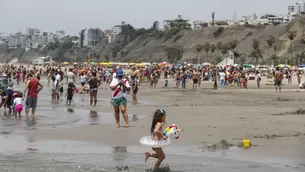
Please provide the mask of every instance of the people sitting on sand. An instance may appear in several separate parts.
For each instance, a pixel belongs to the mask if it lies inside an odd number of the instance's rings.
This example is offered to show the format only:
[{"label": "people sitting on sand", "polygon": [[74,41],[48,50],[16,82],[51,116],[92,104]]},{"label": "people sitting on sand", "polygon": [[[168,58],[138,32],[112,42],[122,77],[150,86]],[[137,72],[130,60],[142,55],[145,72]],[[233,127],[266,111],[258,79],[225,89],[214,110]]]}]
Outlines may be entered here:
[{"label": "people sitting on sand", "polygon": [[83,85],[79,91],[80,94],[89,94],[90,88],[89,84],[85,84],[84,87]]},{"label": "people sitting on sand", "polygon": [[305,89],[305,81],[304,81],[300,83],[299,86],[300,89]]}]

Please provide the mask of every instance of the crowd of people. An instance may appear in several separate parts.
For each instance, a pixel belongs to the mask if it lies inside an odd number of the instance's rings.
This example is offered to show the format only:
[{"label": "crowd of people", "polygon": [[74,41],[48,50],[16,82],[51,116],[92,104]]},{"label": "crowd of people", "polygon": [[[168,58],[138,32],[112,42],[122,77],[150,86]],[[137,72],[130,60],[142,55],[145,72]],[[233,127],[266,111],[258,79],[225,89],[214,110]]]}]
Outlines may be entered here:
[{"label": "crowd of people", "polygon": [[[192,83],[192,88],[194,91],[200,88],[203,81],[213,81],[214,87],[222,90],[227,87],[243,89],[247,89],[249,80],[254,80],[257,84],[257,88],[260,89],[260,83],[262,79],[261,71],[257,70],[248,71],[238,67],[231,67],[218,68],[214,67],[196,68],[189,67],[185,68],[151,66],[147,67],[136,67],[132,66],[127,68],[116,66],[111,67],[81,66],[70,66],[52,67],[48,66],[34,67],[19,65],[21,66],[4,66],[0,72],[1,76],[6,77],[10,82],[18,85],[24,83],[24,91],[13,89],[13,84],[9,84],[5,89],[0,91],[2,99],[0,106],[4,106],[4,114],[7,115],[7,109],[9,115],[14,114],[17,119],[21,119],[23,107],[25,104],[25,120],[30,124],[36,124],[35,113],[39,100],[38,96],[40,92],[44,87],[42,79],[50,89],[50,96],[53,102],[59,102],[65,100],[67,106],[71,105],[73,98],[76,94],[89,94],[89,104],[93,107],[97,106],[99,89],[111,89],[110,103],[113,105],[116,127],[121,127],[120,120],[120,112],[125,122],[124,127],[129,127],[129,121],[127,111],[127,94],[132,94],[132,104],[138,104],[137,94],[141,84],[148,83],[148,89],[153,89],[158,87],[159,81],[163,75],[164,83],[161,88],[168,88],[170,82],[173,82],[174,88],[186,89],[188,83]],[[305,82],[301,83],[303,72],[300,70],[294,71],[277,68],[269,72],[271,73],[276,91],[281,91],[282,81],[285,77],[288,79],[288,84],[292,84],[292,76],[296,76],[300,88],[305,88]],[[165,110],[159,109],[154,113],[151,129],[151,133],[154,140],[168,139],[163,133],[163,129],[166,118],[166,114]],[[155,153],[145,152],[145,161],[150,157],[157,158],[155,168],[159,167],[161,162],[166,158],[162,148],[153,148]],[[28,116],[31,110],[31,117]]]},{"label": "crowd of people", "polygon": [[[4,113],[8,108],[8,114],[12,113],[21,118],[23,99],[25,96],[25,107],[26,119],[29,120],[28,114],[31,108],[31,122],[36,123],[34,115],[37,104],[39,91],[44,87],[41,81],[42,77],[46,79],[46,84],[50,89],[51,99],[56,102],[62,101],[66,98],[66,104],[71,105],[74,94],[89,94],[89,106],[96,107],[98,100],[98,89],[112,89],[111,101],[114,111],[117,127],[120,127],[119,116],[121,112],[125,121],[125,127],[129,126],[128,116],[126,111],[127,101],[127,94],[131,94],[133,104],[138,104],[137,94],[142,83],[148,83],[148,88],[152,89],[157,87],[162,75],[164,82],[161,88],[168,88],[170,82],[175,82],[175,88],[187,89],[187,83],[192,83],[192,90],[199,89],[203,81],[214,81],[214,88],[223,89],[226,87],[233,87],[243,89],[247,89],[249,80],[255,80],[259,90],[262,77],[260,70],[247,71],[240,67],[231,67],[218,68],[214,67],[194,68],[190,67],[182,68],[153,66],[143,67],[137,67],[133,66],[129,67],[111,66],[113,67],[97,66],[69,66],[53,67],[47,66],[33,67],[22,65],[17,66],[4,66],[0,72],[2,76],[6,76],[11,81],[18,85],[24,83],[25,90],[14,90],[11,85],[1,91],[2,100],[1,104],[4,108]],[[303,73],[301,70],[293,71],[288,69],[284,70],[278,68],[269,72],[272,74],[276,91],[281,91],[282,81],[284,78],[288,78],[288,84],[292,83],[292,76],[296,76],[300,88],[305,88],[305,82],[301,81]]]}]

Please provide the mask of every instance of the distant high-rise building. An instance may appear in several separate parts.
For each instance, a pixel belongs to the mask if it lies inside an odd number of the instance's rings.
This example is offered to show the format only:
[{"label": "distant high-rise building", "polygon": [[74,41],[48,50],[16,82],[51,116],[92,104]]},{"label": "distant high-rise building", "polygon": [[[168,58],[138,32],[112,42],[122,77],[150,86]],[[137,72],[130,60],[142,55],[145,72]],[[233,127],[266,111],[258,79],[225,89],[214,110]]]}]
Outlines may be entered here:
[{"label": "distant high-rise building", "polygon": [[288,4],[288,15],[293,15],[303,12],[305,12],[305,1],[301,1],[293,4]]},{"label": "distant high-rise building", "polygon": [[26,45],[26,41],[25,36],[21,33],[17,33],[13,35],[10,35],[8,38],[8,43],[9,47],[14,48],[24,47]]},{"label": "distant high-rise building", "polygon": [[65,31],[61,30],[59,30],[55,32],[55,35],[56,39],[60,40],[64,38],[65,36]]},{"label": "distant high-rise building", "polygon": [[33,33],[39,33],[40,32],[39,29],[33,28],[28,28],[30,27],[26,28],[25,35],[27,36],[31,36],[35,34]]},{"label": "distant high-rise building", "polygon": [[83,47],[92,47],[100,42],[102,36],[102,32],[101,29],[97,28],[87,28],[85,29],[80,32],[80,46]]}]

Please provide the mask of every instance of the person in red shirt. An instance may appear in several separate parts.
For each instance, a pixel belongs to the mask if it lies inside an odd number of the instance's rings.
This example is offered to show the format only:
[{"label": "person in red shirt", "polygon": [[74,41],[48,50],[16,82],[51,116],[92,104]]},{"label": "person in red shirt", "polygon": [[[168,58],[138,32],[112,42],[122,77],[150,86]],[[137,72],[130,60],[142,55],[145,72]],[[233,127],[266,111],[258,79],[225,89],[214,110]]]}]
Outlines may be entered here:
[{"label": "person in red shirt", "polygon": [[34,125],[36,123],[34,115],[35,115],[35,110],[36,110],[38,94],[43,87],[43,86],[39,80],[37,78],[33,77],[33,74],[29,74],[28,73],[26,86],[24,90],[23,96],[25,96],[25,94],[28,90],[28,94],[26,100],[26,110],[25,108],[26,116],[27,121],[28,119],[29,110],[32,109],[32,110],[31,118]]}]

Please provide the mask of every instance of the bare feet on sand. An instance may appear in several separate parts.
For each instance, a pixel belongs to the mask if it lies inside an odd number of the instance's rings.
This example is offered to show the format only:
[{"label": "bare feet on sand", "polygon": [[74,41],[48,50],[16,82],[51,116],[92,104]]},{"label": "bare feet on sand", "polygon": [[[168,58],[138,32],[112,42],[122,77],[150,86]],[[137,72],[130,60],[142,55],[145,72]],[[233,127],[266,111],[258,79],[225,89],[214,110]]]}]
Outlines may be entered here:
[{"label": "bare feet on sand", "polygon": [[151,154],[149,152],[145,152],[145,164],[146,162],[150,156]]},{"label": "bare feet on sand", "polygon": [[119,128],[120,128],[120,124],[117,124],[116,127]]}]

